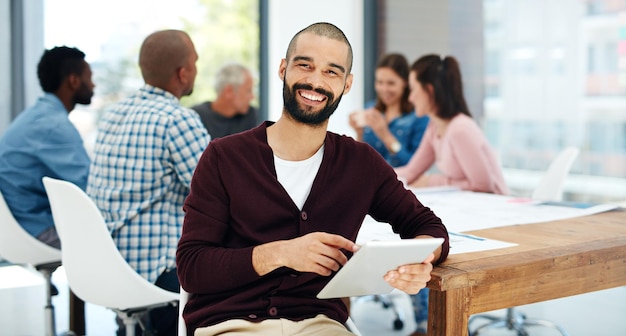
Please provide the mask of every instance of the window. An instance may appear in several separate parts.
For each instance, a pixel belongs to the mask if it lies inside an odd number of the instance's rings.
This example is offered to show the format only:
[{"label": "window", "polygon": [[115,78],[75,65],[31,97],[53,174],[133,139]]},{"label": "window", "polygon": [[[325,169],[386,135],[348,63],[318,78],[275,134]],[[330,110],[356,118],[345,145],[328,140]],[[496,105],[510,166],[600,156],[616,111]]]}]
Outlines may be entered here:
[{"label": "window", "polygon": [[[626,13],[626,1],[583,0],[550,2],[517,0],[483,0],[485,17],[489,24],[484,24],[485,62],[485,130],[492,144],[498,149],[505,172],[522,172],[529,177],[542,173],[561,149],[568,146],[577,146],[581,151],[572,168],[568,182],[579,184],[566,191],[565,196],[575,200],[594,201],[626,200],[626,79]],[[514,181],[510,187],[514,192],[530,194],[532,186]],[[608,191],[596,182],[600,178],[609,180],[618,187]]]},{"label": "window", "polygon": [[222,64],[232,61],[238,61],[249,67],[254,74],[258,73],[259,45],[258,0],[181,0],[177,1],[161,0],[116,0],[96,1],[68,0],[44,0],[44,18],[45,22],[44,37],[46,48],[62,45],[80,48],[86,55],[86,59],[92,67],[95,92],[91,106],[78,106],[69,116],[84,137],[86,146],[90,147],[95,137],[94,131],[99,114],[109,105],[121,99],[140,87],[144,83],[137,65],[138,53],[142,41],[148,34],[161,29],[180,29],[186,31],[192,38],[199,56],[197,64],[198,70],[193,95],[181,98],[181,104],[188,106],[214,98],[213,82],[214,74]]}]

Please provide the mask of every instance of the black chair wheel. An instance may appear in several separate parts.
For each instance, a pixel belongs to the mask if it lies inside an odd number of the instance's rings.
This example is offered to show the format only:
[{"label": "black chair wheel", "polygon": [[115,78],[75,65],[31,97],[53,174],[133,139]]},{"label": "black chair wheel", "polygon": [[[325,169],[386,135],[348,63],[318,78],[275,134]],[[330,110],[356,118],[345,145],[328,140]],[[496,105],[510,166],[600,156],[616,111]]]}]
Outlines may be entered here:
[{"label": "black chair wheel", "polygon": [[393,323],[393,329],[395,330],[399,330],[403,329],[404,325],[403,321],[399,319],[395,319]]}]

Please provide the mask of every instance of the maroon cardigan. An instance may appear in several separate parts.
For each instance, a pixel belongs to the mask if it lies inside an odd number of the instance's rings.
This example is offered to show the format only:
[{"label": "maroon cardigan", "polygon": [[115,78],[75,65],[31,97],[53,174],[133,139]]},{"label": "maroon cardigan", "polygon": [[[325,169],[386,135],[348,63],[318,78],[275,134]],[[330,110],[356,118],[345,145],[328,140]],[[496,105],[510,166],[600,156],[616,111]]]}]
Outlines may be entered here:
[{"label": "maroon cardigan", "polygon": [[446,259],[449,249],[448,234],[440,219],[418,201],[413,193],[405,189],[393,170],[381,156],[367,144],[358,142],[351,138],[328,132],[324,144],[323,159],[309,195],[302,209],[298,209],[277,179],[274,164],[273,153],[267,142],[266,129],[272,122],[266,122],[255,129],[212,141],[198,163],[184,207],[186,214],[177,252],[178,277],[183,288],[191,294],[183,313],[190,333],[197,328],[211,325],[230,319],[242,319],[257,321],[272,318],[284,318],[297,321],[323,314],[344,324],[348,316],[347,308],[339,299],[323,300],[314,297],[331,278],[309,273],[303,273],[284,267],[260,277],[254,270],[251,259],[253,247],[267,242],[290,239],[318,231],[339,234],[354,241],[365,215],[370,214],[374,219],[391,224],[394,231],[404,238],[412,238],[421,234],[446,238],[439,263]]}]

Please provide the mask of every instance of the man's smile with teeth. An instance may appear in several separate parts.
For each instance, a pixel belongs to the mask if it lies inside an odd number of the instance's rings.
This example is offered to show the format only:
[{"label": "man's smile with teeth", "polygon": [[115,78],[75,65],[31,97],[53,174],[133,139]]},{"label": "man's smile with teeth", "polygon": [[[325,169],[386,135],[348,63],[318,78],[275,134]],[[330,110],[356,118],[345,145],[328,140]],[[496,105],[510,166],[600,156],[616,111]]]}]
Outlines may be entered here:
[{"label": "man's smile with teeth", "polygon": [[325,98],[326,100],[326,96],[318,94],[307,92],[300,92],[300,95],[304,98],[314,101],[323,101]]}]

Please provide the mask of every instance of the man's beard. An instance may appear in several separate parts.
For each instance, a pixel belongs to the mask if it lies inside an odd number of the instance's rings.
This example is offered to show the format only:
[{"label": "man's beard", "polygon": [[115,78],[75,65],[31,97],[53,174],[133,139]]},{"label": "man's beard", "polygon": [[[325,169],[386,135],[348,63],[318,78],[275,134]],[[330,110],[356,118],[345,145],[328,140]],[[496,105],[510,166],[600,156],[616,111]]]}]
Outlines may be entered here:
[{"label": "man's beard", "polygon": [[[337,108],[343,95],[343,91],[335,101],[333,93],[320,88],[313,89],[312,85],[295,83],[290,91],[285,80],[283,80],[283,90],[284,108],[293,119],[301,123],[313,126],[320,126],[332,115]],[[314,91],[327,97],[327,102],[325,107],[321,110],[316,112],[311,110],[314,108],[309,106],[303,109],[296,100],[296,91],[300,89]]]},{"label": "man's beard", "polygon": [[187,89],[183,92],[182,96],[188,96],[192,95],[194,90],[194,86],[192,85],[191,87]]},{"label": "man's beard", "polygon": [[73,99],[75,104],[81,104],[88,105],[91,103],[91,99],[94,93],[93,92],[84,82],[81,82],[81,86],[75,94]]}]

